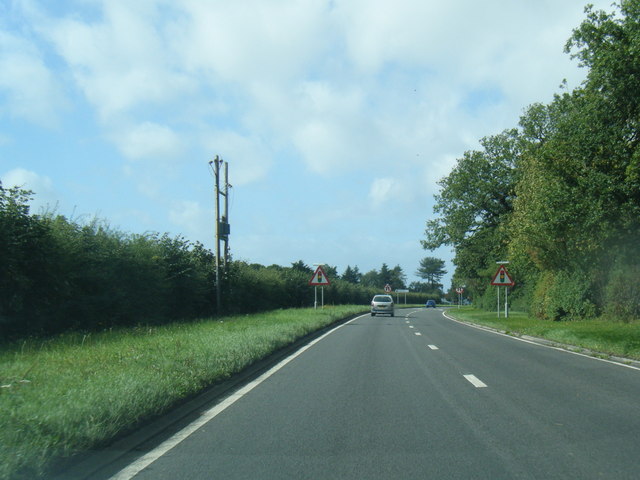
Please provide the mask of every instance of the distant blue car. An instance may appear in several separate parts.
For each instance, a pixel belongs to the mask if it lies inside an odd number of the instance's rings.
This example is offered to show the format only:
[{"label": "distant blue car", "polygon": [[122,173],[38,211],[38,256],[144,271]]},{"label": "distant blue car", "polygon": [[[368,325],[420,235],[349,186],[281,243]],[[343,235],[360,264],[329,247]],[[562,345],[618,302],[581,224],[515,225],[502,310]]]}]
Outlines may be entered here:
[{"label": "distant blue car", "polygon": [[426,303],[425,307],[428,308],[433,307],[431,308],[436,308],[436,302],[433,300],[428,300]]}]

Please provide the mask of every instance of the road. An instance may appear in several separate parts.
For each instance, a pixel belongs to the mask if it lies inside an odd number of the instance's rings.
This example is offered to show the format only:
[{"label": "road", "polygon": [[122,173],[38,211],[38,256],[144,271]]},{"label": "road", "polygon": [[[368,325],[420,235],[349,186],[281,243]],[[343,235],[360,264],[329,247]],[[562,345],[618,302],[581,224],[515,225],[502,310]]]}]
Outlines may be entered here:
[{"label": "road", "polygon": [[640,474],[640,371],[530,343],[463,325],[443,317],[440,310],[397,310],[396,318],[364,315],[336,329],[280,367],[218,407],[213,418],[153,452],[115,478],[143,480],[179,479],[418,479],[539,479],[594,478],[636,479]]}]

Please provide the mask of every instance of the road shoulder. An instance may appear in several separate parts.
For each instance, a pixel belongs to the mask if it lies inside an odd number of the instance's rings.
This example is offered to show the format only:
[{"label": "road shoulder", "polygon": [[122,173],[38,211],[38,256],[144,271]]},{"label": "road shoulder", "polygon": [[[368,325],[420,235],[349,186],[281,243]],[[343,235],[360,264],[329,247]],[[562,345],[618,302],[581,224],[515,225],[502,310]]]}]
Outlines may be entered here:
[{"label": "road shoulder", "polygon": [[561,343],[543,338],[520,334],[516,332],[510,332],[456,318],[450,314],[444,309],[442,313],[444,317],[452,321],[475,328],[510,337],[519,340],[572,353],[586,356],[605,361],[640,370],[640,361],[624,357],[617,356],[591,350],[583,347]]}]

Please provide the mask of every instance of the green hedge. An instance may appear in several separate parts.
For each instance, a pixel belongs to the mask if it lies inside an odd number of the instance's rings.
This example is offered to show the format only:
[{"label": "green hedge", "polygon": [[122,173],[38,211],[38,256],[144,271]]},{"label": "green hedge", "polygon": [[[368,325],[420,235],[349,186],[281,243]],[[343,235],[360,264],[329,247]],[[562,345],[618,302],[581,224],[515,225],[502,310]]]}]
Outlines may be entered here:
[{"label": "green hedge", "polygon": [[[14,189],[4,189],[0,183],[0,278],[0,338],[13,338],[31,335],[49,335],[70,330],[98,331],[115,327],[162,323],[216,316],[215,256],[201,244],[189,242],[180,236],[173,238],[155,233],[140,235],[122,233],[97,220],[81,225],[60,215],[33,215],[29,213],[30,192]],[[220,314],[252,313],[276,309],[314,306],[314,291],[308,284],[312,271],[297,267],[265,266],[235,261],[229,263],[222,276]],[[332,278],[331,285],[324,288],[325,304],[368,304],[373,295],[383,291]],[[425,303],[429,296],[409,293],[407,303]]]}]

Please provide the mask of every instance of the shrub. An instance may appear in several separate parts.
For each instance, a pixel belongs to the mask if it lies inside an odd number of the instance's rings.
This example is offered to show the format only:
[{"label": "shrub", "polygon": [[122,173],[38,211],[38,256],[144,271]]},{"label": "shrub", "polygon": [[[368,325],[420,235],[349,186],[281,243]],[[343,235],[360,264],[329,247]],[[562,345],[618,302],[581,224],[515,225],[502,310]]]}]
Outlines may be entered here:
[{"label": "shrub", "polygon": [[554,272],[546,271],[539,277],[532,301],[532,311],[536,316],[556,321],[595,317],[597,313],[597,308],[592,299],[593,290],[592,286],[593,282],[589,274],[582,272],[572,272],[562,271]]},{"label": "shrub", "polygon": [[604,307],[605,315],[609,318],[626,322],[640,318],[640,264],[636,263],[625,263],[619,262],[611,271],[605,290],[605,303]]}]

